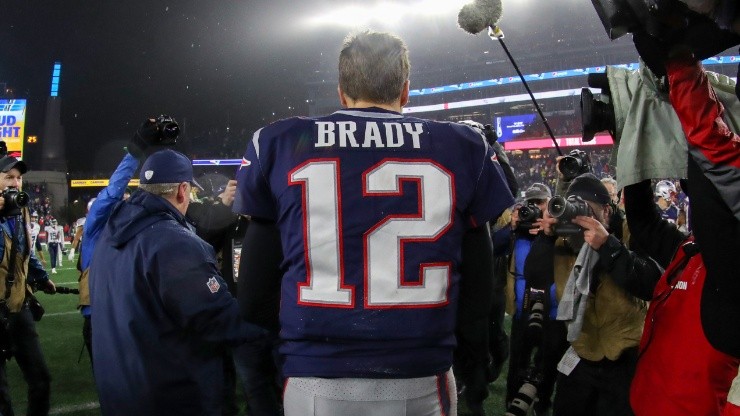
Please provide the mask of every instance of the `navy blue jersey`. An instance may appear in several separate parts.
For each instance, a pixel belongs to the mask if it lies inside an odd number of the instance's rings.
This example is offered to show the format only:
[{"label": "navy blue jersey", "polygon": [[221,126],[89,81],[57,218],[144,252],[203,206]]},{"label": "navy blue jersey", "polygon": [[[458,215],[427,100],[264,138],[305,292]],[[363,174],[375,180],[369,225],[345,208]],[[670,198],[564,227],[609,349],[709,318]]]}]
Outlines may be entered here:
[{"label": "navy blue jersey", "polygon": [[376,108],[339,111],[321,118],[293,118],[277,122],[254,133],[237,173],[238,188],[233,211],[276,222],[280,232],[284,259],[280,316],[284,376],[355,377],[411,377],[436,375],[449,369],[455,342],[454,332],[459,288],[462,237],[466,230],[494,219],[514,203],[497,159],[481,134],[466,126],[418,119]]},{"label": "navy blue jersey", "polygon": [[661,213],[661,217],[669,222],[674,224],[677,222],[678,216],[678,207],[675,206],[677,205],[672,204],[665,209],[666,210],[661,210],[660,215]]}]

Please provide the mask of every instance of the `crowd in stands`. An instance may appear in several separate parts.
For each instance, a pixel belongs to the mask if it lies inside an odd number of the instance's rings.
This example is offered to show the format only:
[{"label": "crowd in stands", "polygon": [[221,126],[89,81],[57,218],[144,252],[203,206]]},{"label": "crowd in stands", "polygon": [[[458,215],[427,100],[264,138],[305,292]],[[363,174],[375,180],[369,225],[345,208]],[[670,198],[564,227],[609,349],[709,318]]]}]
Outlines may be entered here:
[{"label": "crowd in stands", "polygon": [[[522,189],[526,189],[532,184],[537,182],[546,184],[552,189],[554,189],[557,176],[555,159],[557,155],[555,149],[543,149],[534,155],[527,152],[515,152],[509,153],[510,162]],[[613,148],[609,147],[600,147],[592,149],[584,149],[589,155],[594,174],[598,177],[613,177],[614,173],[608,162]]]},{"label": "crowd in stands", "polygon": [[25,182],[23,190],[29,194],[29,207],[31,211],[36,211],[41,219],[52,215],[52,198],[47,191],[45,182],[36,184]]}]

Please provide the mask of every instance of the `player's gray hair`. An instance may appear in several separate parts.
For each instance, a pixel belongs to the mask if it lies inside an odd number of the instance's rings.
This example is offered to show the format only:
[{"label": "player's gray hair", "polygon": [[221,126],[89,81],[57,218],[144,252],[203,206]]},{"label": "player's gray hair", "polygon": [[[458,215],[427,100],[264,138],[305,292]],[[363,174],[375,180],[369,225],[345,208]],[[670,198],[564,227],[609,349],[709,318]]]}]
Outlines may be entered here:
[{"label": "player's gray hair", "polygon": [[178,183],[158,183],[156,184],[140,184],[139,187],[142,190],[158,196],[166,196],[175,194],[180,184]]},{"label": "player's gray hair", "polygon": [[343,92],[353,100],[365,100],[380,104],[390,104],[399,98],[405,83],[409,79],[410,65],[407,46],[401,39],[393,34],[368,31],[351,34],[344,39],[339,59],[339,84]]}]

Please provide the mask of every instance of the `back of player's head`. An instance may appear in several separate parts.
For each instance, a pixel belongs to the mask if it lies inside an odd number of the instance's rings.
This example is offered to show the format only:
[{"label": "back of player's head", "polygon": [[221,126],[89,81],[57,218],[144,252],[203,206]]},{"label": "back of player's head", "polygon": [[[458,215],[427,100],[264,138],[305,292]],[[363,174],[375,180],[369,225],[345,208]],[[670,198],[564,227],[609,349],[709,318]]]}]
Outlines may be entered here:
[{"label": "back of player's head", "polygon": [[390,104],[399,98],[410,73],[410,65],[407,46],[401,39],[391,34],[367,31],[349,35],[345,40],[340,53],[339,64],[339,84],[344,94],[354,100],[364,100],[380,104]]}]

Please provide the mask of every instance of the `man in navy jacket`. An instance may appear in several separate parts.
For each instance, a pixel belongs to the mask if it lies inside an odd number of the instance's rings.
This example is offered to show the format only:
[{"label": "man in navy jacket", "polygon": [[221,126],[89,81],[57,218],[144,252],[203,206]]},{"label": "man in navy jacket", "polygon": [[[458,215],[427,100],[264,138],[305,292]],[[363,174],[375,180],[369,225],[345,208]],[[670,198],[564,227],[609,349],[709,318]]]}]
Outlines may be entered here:
[{"label": "man in navy jacket", "polygon": [[264,331],[241,320],[236,301],[229,293],[219,273],[213,249],[196,235],[184,216],[188,205],[193,172],[190,160],[181,153],[167,149],[152,154],[142,165],[139,191],[115,207],[94,251],[90,274],[91,301],[96,311],[92,317],[94,370],[102,412],[107,415],[158,414],[199,415],[221,415],[222,363],[219,348],[262,337]]}]

